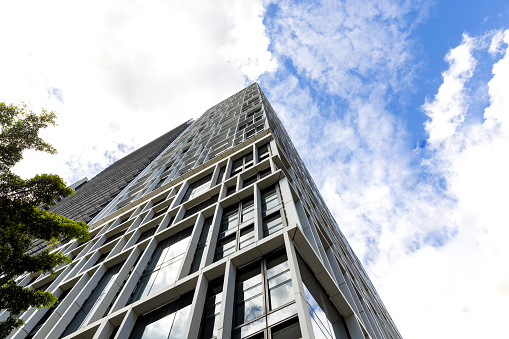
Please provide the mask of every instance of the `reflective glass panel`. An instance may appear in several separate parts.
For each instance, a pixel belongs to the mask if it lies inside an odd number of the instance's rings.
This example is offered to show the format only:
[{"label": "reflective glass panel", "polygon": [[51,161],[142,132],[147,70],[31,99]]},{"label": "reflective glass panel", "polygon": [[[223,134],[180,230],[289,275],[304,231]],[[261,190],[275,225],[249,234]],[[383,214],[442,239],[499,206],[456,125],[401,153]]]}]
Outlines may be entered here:
[{"label": "reflective glass panel", "polygon": [[242,222],[244,222],[250,220],[254,218],[254,205],[253,200],[251,200],[243,202],[242,217]]},{"label": "reflective glass panel", "polygon": [[266,211],[271,209],[277,206],[278,205],[278,201],[277,194],[275,189],[272,189],[272,190],[262,195],[262,207],[263,211]]}]

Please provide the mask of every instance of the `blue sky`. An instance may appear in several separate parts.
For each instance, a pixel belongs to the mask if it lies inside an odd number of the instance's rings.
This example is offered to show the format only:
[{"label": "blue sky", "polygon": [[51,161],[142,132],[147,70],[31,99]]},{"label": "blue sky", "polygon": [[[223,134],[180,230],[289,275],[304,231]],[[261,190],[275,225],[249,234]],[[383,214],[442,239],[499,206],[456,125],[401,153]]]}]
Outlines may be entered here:
[{"label": "blue sky", "polygon": [[257,80],[282,120],[337,221],[362,262],[404,338],[454,337],[471,338],[499,336],[509,313],[509,271],[504,269],[509,259],[508,239],[509,143],[509,100],[506,92],[509,87],[509,3],[502,1],[277,1],[167,2],[163,0],[92,2],[86,8],[58,0],[42,3],[30,0],[1,4],[0,38],[10,52],[0,54],[0,100],[11,102],[29,101],[37,111],[41,107],[57,111],[59,126],[47,130],[42,135],[60,151],[56,157],[29,152],[15,171],[26,177],[43,172],[58,173],[71,183],[85,176],[92,177],[107,165],[190,118],[197,118],[208,108]]}]

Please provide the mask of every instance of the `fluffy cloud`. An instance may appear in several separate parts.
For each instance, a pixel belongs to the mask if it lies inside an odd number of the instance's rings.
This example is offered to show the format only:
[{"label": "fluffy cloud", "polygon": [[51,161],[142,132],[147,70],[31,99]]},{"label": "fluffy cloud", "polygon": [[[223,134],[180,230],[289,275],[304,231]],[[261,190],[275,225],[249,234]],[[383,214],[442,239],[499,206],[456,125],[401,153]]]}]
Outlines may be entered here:
[{"label": "fluffy cloud", "polygon": [[[452,221],[458,225],[458,235],[446,246],[433,252],[418,254],[416,259],[426,261],[434,267],[439,268],[438,273],[443,277],[446,288],[441,288],[438,283],[428,284],[443,303],[437,316],[445,321],[441,325],[445,331],[453,326],[449,336],[469,337],[496,336],[503,330],[500,326],[508,315],[506,307],[509,301],[509,273],[504,268],[509,258],[506,241],[509,237],[507,204],[509,187],[507,154],[509,150],[509,131],[506,126],[509,112],[509,102],[506,94],[509,83],[509,55],[506,50],[509,39],[509,31],[501,31],[494,34],[491,46],[498,45],[498,49],[504,56],[493,65],[492,77],[488,84],[489,104],[484,111],[484,122],[476,124],[458,122],[453,130],[441,140],[432,156],[432,166],[435,171],[442,173],[447,183],[447,191],[456,201]],[[446,123],[451,114],[441,109],[441,104],[467,94],[471,91],[466,81],[445,96],[441,91],[452,73],[468,64],[473,65],[472,55],[486,46],[472,44],[473,38],[466,38],[458,48],[451,50],[450,56],[460,49],[465,52],[448,58],[450,69],[444,73],[444,81],[436,96],[425,108],[430,118],[429,125],[436,126]],[[464,115],[476,114],[464,103],[457,106]],[[458,324],[451,326],[451,317]],[[429,139],[434,139],[431,131]],[[479,37],[479,41],[487,37]],[[499,42],[501,35],[503,43]]]},{"label": "fluffy cloud", "polygon": [[43,136],[60,151],[56,158],[30,152],[16,169],[22,176],[30,176],[37,172],[51,172],[61,174],[71,182],[85,176],[91,177],[101,169],[133,148],[148,142],[188,119],[197,117],[208,108],[244,87],[248,81],[254,81],[262,72],[274,70],[277,65],[267,50],[269,42],[262,22],[264,10],[260,1],[250,1],[246,6],[227,0],[210,3],[205,1],[173,3],[158,0],[147,2],[133,1],[91,2],[79,7],[64,1],[55,0],[48,2],[26,1],[2,3],[0,10],[7,14],[0,24],[0,29],[3,46],[8,46],[0,57],[0,64],[2,101],[12,102],[29,101],[37,111],[41,107],[57,111],[59,127],[44,131]]},{"label": "fluffy cloud", "polygon": [[[462,43],[447,54],[448,69],[442,74],[443,81],[434,98],[427,99],[421,110],[430,117],[424,127],[428,135],[426,144],[415,149],[402,116],[393,111],[395,97],[414,87],[415,73],[419,66],[418,48],[411,35],[413,26],[427,14],[429,8],[426,2],[385,1],[379,5],[346,1],[338,3],[320,2],[279,3],[269,5],[267,23],[272,51],[282,66],[276,73],[262,76],[262,85],[305,161],[340,226],[363,263],[403,336],[413,338],[494,336],[502,331],[503,318],[507,317],[508,275],[502,268],[509,258],[504,242],[507,237],[507,215],[508,167],[507,116],[509,109],[507,98],[507,33],[496,31],[481,37],[464,36]],[[486,75],[476,77],[476,66],[480,63],[487,64],[493,61],[493,78],[487,84]],[[480,122],[478,109],[485,107],[484,120]]]}]

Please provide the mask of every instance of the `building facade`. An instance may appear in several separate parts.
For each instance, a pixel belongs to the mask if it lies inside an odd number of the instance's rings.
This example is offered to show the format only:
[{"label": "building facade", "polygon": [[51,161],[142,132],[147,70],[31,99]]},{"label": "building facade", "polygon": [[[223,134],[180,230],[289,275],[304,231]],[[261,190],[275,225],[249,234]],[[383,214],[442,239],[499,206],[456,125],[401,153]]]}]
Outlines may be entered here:
[{"label": "building facade", "polygon": [[49,290],[61,299],[55,307],[39,311],[32,309],[22,314],[28,325],[11,335],[12,338],[78,338],[82,339],[143,338],[397,338],[401,336],[360,263],[333,218],[280,121],[257,84],[253,84],[208,110],[181,133],[90,221],[92,239],[89,243],[68,242],[57,249],[73,257],[73,263],[60,268],[55,276],[26,276],[19,282],[35,289]]}]

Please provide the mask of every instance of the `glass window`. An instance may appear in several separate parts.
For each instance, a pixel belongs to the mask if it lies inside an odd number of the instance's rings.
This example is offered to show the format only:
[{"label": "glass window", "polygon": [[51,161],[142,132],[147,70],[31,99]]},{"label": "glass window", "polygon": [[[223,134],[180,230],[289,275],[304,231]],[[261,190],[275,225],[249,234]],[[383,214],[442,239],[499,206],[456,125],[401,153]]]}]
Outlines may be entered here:
[{"label": "glass window", "polygon": [[262,170],[258,173],[260,179],[265,177],[269,175],[271,173],[271,169],[272,168],[268,167]]},{"label": "glass window", "polygon": [[251,222],[254,217],[254,202],[252,198],[248,198],[235,205],[225,209],[221,220],[220,233],[218,237],[218,241],[214,260],[216,261],[225,257],[239,249],[241,249],[254,243],[254,228]]},{"label": "glass window", "polygon": [[243,179],[243,187],[247,187],[257,181],[265,177],[271,173],[271,170],[269,166],[261,171],[245,179]]},{"label": "glass window", "polygon": [[269,147],[269,143],[268,143],[258,148],[258,161],[260,162],[265,159],[269,157],[270,156]]},{"label": "glass window", "polygon": [[184,203],[189,200],[200,195],[200,194],[204,192],[209,188],[209,184],[212,178],[212,173],[190,184],[183,198],[181,203]]},{"label": "glass window", "polygon": [[148,230],[143,232],[138,239],[136,243],[136,244],[140,243],[145,240],[149,238],[153,235],[155,234],[156,228],[157,227],[154,227]]},{"label": "glass window", "polygon": [[231,194],[235,193],[236,189],[236,185],[232,185],[234,186],[227,187],[227,189],[226,196],[230,196]]},{"label": "glass window", "polygon": [[177,276],[183,259],[184,253],[188,245],[192,229],[191,227],[169,238],[164,240],[159,243],[154,252],[128,303],[129,304],[149,295],[150,294],[171,284],[177,280]]},{"label": "glass window", "polygon": [[316,338],[323,338],[332,339],[339,338],[345,338],[349,337],[343,317],[338,312],[323,288],[307,265],[299,255],[298,260],[299,267],[302,277],[306,300],[311,318],[312,327]]},{"label": "glass window", "polygon": [[285,256],[279,256],[267,261],[267,278],[269,293],[270,310],[279,308],[279,307],[292,301],[293,299],[291,276],[288,263]]},{"label": "glass window", "polygon": [[246,187],[252,184],[258,180],[258,175],[256,174],[243,180],[243,187]]},{"label": "glass window", "polygon": [[199,338],[204,339],[208,339],[217,337],[217,332],[219,325],[219,318],[221,305],[223,282],[225,277],[220,277],[210,282],[208,287],[207,296],[205,303],[204,311],[201,326]]},{"label": "glass window", "polygon": [[217,202],[218,198],[218,194],[202,202],[195,205],[187,210],[184,216],[184,219],[208,207]]},{"label": "glass window", "polygon": [[277,212],[272,214],[268,216],[263,219],[263,229],[264,235],[265,237],[270,235],[282,229],[283,228],[283,224],[280,212],[279,211]]},{"label": "glass window", "polygon": [[223,213],[223,216],[221,220],[221,232],[225,232],[226,231],[234,228],[238,226],[238,210],[236,206],[235,208],[227,210]]},{"label": "glass window", "polygon": [[254,232],[254,228],[252,225],[251,227],[247,227],[242,229],[240,233],[239,244],[239,249],[241,249],[250,245],[254,243],[255,241]]},{"label": "glass window", "polygon": [[255,129],[252,129],[246,133],[246,139],[254,135],[255,133]]},{"label": "glass window", "polygon": [[235,233],[231,235],[223,238],[224,239],[219,240],[217,246],[215,256],[215,261],[219,260],[223,258],[236,251],[236,233]]},{"label": "glass window", "polygon": [[184,338],[185,330],[189,316],[193,295],[191,292],[182,296],[177,300],[139,317],[129,338],[132,339],[171,339]]},{"label": "glass window", "polygon": [[242,202],[242,211],[241,222],[245,222],[250,220],[254,218],[254,203],[252,199],[248,200],[246,200]]},{"label": "glass window", "polygon": [[230,176],[233,176],[252,166],[253,164],[253,154],[252,152],[234,161],[232,165],[231,174]]},{"label": "glass window", "polygon": [[[271,332],[271,339],[298,339],[302,337],[299,324],[297,316],[292,319],[274,327]],[[321,338],[318,335],[317,338]]]},{"label": "glass window", "polygon": [[126,233],[127,229],[125,229],[107,238],[103,245],[105,245],[119,238]]},{"label": "glass window", "polygon": [[76,331],[85,325],[91,315],[92,315],[99,305],[103,298],[105,293],[110,287],[113,284],[116,277],[122,266],[122,263],[116,265],[109,268],[105,273],[91,294],[65,330],[61,337],[64,337]]},{"label": "glass window", "polygon": [[[279,250],[262,259],[238,269],[236,283],[233,338],[263,338],[273,334],[279,334],[279,338],[300,338],[294,336],[295,329],[293,325],[298,323],[290,272],[285,251]],[[291,336],[283,337],[282,333],[286,333]],[[280,325],[284,321],[285,326]],[[289,328],[285,332],[283,328]]]},{"label": "glass window", "polygon": [[250,265],[239,270],[236,288],[236,310],[235,325],[239,325],[254,319],[264,314],[263,285],[263,279],[260,262],[255,263]]},{"label": "glass window", "polygon": [[267,190],[262,193],[262,212],[268,211],[269,210],[279,205],[279,202],[277,192],[275,187],[271,188],[272,189]]}]

